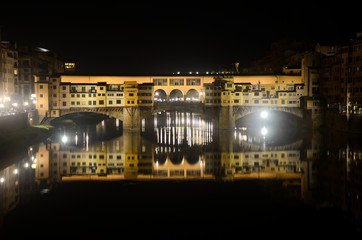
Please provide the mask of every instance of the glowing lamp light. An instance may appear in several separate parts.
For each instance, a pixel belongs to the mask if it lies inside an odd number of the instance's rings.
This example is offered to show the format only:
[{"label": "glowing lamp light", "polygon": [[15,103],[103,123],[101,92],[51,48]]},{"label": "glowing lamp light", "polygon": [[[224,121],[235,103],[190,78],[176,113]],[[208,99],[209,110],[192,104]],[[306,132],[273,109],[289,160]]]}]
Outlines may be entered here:
[{"label": "glowing lamp light", "polygon": [[61,140],[63,140],[61,141],[65,144],[66,143],[68,139],[67,136],[64,135]]},{"label": "glowing lamp light", "polygon": [[263,136],[267,135],[268,131],[266,127],[264,127],[261,129],[261,133]]},{"label": "glowing lamp light", "polygon": [[263,118],[264,119],[268,117],[268,112],[266,111],[262,111],[260,115],[262,119]]}]

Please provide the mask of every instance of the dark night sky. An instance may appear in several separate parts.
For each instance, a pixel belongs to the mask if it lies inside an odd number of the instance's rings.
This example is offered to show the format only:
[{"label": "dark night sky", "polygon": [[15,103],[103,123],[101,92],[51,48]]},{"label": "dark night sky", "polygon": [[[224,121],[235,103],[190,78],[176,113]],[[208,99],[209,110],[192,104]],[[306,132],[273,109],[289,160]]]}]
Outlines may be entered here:
[{"label": "dark night sky", "polygon": [[245,4],[244,1],[201,1],[170,1],[162,4],[149,1],[145,4],[120,1],[109,1],[89,2],[83,5],[76,5],[74,1],[9,1],[1,6],[10,10],[0,16],[0,23],[3,27],[2,33],[3,39],[50,49],[65,57],[77,59],[81,65],[81,74],[148,74],[214,70],[221,66],[229,66],[236,61],[240,62],[240,67],[246,67],[254,59],[261,56],[268,50],[271,43],[286,37],[290,37],[317,42],[347,42],[358,31],[362,31],[362,10],[357,6],[344,2],[335,6],[331,3],[325,5],[305,2],[290,5],[272,4],[258,2]]}]

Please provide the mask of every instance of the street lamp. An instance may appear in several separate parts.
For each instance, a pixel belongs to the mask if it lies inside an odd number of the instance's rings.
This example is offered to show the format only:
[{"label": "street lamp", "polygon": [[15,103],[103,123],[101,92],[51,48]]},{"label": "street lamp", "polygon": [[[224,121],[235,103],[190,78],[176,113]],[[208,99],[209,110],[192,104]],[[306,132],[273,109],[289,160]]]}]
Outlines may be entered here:
[{"label": "street lamp", "polygon": [[68,139],[66,135],[63,135],[62,139],[61,139],[64,144],[66,143]]}]

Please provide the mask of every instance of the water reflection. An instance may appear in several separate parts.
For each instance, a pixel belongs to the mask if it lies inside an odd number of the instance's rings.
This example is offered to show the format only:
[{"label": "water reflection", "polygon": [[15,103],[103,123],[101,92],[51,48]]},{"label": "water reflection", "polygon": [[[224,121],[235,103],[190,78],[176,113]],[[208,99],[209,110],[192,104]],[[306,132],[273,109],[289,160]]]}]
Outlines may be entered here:
[{"label": "water reflection", "polygon": [[[149,135],[132,132],[123,132],[121,136],[117,125],[110,120],[92,128],[70,129],[61,128],[50,140],[29,149],[28,155],[0,170],[0,206],[2,216],[14,209],[17,205],[35,198],[39,194],[47,194],[55,186],[65,181],[152,179],[214,179],[226,181],[248,179],[279,180],[283,187],[305,202],[323,206],[328,205],[337,206],[352,213],[356,218],[361,219],[362,215],[360,172],[361,173],[362,150],[358,141],[347,137],[343,139],[339,136],[324,136],[317,133],[301,136],[279,145],[271,138],[251,134],[243,129],[236,129],[230,132],[214,131],[211,123],[198,115],[174,112],[157,115],[154,119],[154,131]],[[68,141],[62,141],[65,135]]]},{"label": "water reflection", "polygon": [[203,145],[207,144],[213,141],[213,126],[211,121],[207,121],[199,114],[192,113],[186,112],[167,112],[159,113],[154,115],[154,129],[156,137],[156,143],[163,145],[169,145],[173,146],[182,145],[188,146]]}]

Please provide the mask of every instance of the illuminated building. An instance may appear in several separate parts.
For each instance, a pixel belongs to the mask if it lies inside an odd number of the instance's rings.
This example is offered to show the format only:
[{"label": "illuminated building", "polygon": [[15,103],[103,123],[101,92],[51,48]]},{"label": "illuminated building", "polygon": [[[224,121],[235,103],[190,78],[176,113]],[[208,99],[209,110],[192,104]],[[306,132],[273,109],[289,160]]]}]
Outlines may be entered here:
[{"label": "illuminated building", "polygon": [[[71,108],[99,108],[131,106],[153,106],[155,103],[169,101],[170,102],[200,102],[208,106],[275,106],[296,107],[300,106],[300,97],[307,95],[306,90],[300,76],[232,76],[228,77],[212,76],[166,76],[162,77],[156,76],[78,76],[62,75],[44,76],[38,75],[35,80],[36,84],[37,107],[40,116],[57,117],[61,116],[60,111]],[[47,88],[39,83],[50,84]],[[44,93],[48,89],[48,94]]]},{"label": "illuminated building", "polygon": [[0,45],[1,43],[0,52],[0,56],[1,54],[0,61],[0,98],[4,99],[6,97],[13,97],[18,91],[16,84],[18,80],[18,52],[15,45],[8,42],[1,42],[1,36],[0,39]]},{"label": "illuminated building", "polygon": [[45,75],[37,75],[35,82],[35,90],[37,102],[36,107],[40,116],[55,117],[60,117],[60,111],[71,108],[90,108],[111,107],[134,106],[153,106],[153,85],[148,83],[139,84],[135,81],[126,81],[121,84],[107,84],[106,82],[88,83],[77,83],[61,82],[61,75],[55,75],[49,76]]},{"label": "illuminated building", "polygon": [[300,98],[306,95],[304,85],[298,77],[286,76],[275,77],[275,78],[268,76],[257,76],[258,82],[257,82],[251,77],[244,77],[244,80],[248,80],[251,82],[236,82],[237,78],[216,79],[212,84],[205,84],[205,105],[210,106],[270,106],[293,107],[300,107]]}]

